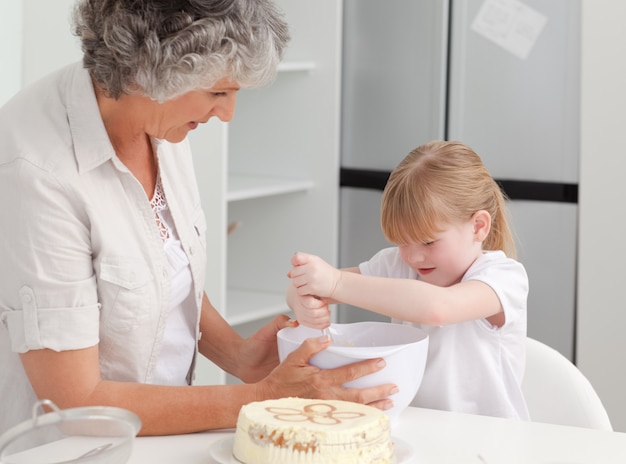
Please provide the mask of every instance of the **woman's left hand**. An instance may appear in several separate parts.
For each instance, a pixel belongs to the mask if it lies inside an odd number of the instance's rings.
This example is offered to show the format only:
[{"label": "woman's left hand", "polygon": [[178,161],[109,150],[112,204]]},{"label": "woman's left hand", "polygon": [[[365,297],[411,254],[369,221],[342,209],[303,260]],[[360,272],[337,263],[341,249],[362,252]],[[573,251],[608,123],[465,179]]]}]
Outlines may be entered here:
[{"label": "woman's left hand", "polygon": [[262,327],[253,335],[245,339],[225,320],[213,306],[205,294],[203,298],[202,314],[200,322],[199,352],[226,372],[236,376],[247,383],[257,382],[265,377],[278,365],[277,332],[284,327],[293,326],[299,324],[285,315],[276,316],[271,322]]},{"label": "woman's left hand", "polygon": [[277,344],[277,332],[284,327],[293,327],[298,325],[297,321],[291,319],[285,315],[278,315],[269,323],[260,328],[256,333],[246,339],[241,343],[238,355],[240,369],[239,374],[239,378],[247,383],[257,382],[266,377],[279,363]]}]

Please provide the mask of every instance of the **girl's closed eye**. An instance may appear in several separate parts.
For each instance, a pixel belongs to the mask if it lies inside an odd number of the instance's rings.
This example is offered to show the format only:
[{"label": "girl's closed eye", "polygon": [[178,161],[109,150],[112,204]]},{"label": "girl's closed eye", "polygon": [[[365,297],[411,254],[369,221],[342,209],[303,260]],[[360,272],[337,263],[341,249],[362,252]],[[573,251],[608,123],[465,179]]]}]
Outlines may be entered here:
[{"label": "girl's closed eye", "polygon": [[427,239],[420,242],[422,243],[419,243],[423,246],[431,246],[437,242],[437,239],[435,238],[431,239]]}]

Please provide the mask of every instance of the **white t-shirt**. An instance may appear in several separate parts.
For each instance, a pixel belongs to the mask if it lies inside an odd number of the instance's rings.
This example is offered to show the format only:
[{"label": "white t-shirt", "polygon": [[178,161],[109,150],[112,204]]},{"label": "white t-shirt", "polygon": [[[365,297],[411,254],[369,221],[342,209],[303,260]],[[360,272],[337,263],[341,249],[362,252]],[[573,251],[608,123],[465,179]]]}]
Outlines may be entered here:
[{"label": "white t-shirt", "polygon": [[[29,418],[35,396],[20,362],[18,353],[44,348],[60,351],[99,346],[100,371],[104,379],[154,384],[171,304],[172,273],[149,201],[142,186],[115,154],[100,116],[91,80],[80,62],[60,70],[23,90],[0,109],[0,248],[0,399],[0,433],[10,426]],[[193,284],[192,297],[195,313],[192,344],[197,348],[198,324],[205,277],[206,257],[206,224],[199,197],[190,148],[187,141],[175,144],[160,140],[152,140],[164,191],[181,246],[189,262]]]},{"label": "white t-shirt", "polygon": [[[422,384],[412,403],[413,406],[508,418],[530,419],[521,388],[525,364],[526,319],[528,280],[523,264],[509,258],[501,251],[485,251],[469,268],[462,280],[478,280],[486,283],[495,291],[502,304],[506,321],[499,329],[484,319],[438,327],[399,321],[394,322],[417,326],[429,333],[429,350]],[[371,260],[360,265],[361,274],[395,278],[418,279],[419,277],[401,258],[397,246],[379,251]]]}]

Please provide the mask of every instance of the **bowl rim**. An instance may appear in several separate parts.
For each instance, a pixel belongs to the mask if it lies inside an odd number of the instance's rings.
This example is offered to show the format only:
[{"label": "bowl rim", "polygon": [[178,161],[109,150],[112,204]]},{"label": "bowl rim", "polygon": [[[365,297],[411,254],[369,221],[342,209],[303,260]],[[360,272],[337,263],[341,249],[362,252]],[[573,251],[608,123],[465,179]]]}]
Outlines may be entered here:
[{"label": "bowl rim", "polygon": [[[408,346],[419,344],[429,344],[429,333],[423,329],[410,325],[390,322],[376,321],[360,321],[351,323],[332,323],[330,327],[345,326],[382,326],[397,325],[413,331],[420,332],[421,338],[412,342],[389,345],[380,345],[376,346],[376,357],[386,357],[404,349]],[[325,351],[351,358],[363,358],[363,353],[370,354],[373,347],[369,346],[357,347],[351,347],[340,345],[330,344]],[[302,325],[294,327],[284,327],[277,332],[277,338],[290,343],[295,343],[299,346],[302,342],[297,342],[286,337],[286,333],[302,327],[313,330],[316,330]]]}]

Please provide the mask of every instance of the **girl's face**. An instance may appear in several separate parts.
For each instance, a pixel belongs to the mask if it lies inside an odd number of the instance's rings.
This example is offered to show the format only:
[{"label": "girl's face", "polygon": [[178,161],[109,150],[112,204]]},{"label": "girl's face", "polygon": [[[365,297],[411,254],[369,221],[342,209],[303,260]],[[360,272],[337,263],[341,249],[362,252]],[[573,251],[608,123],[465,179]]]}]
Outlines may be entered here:
[{"label": "girl's face", "polygon": [[482,222],[476,223],[476,215],[469,221],[456,224],[448,224],[438,233],[433,241],[428,243],[413,243],[399,246],[400,254],[404,262],[416,272],[421,280],[431,284],[443,287],[447,287],[459,282],[467,270],[478,257],[482,250],[482,242],[486,233]]},{"label": "girl's face", "polygon": [[216,117],[225,122],[230,121],[233,117],[237,92],[240,88],[237,83],[222,79],[215,84],[210,90],[193,90],[177,98],[158,104],[149,123],[149,127],[147,131],[151,136],[175,143],[182,141],[187,135],[189,131],[194,130],[200,123],[205,123],[212,117]]}]

